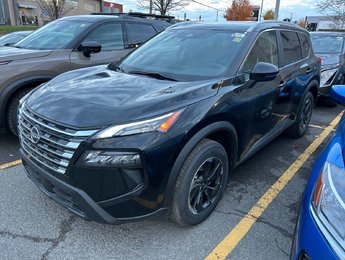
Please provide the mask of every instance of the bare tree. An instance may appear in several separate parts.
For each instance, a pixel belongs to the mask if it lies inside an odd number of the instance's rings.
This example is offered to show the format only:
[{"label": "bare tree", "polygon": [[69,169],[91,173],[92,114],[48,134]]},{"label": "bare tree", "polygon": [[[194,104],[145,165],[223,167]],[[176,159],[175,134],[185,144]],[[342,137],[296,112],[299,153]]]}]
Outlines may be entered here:
[{"label": "bare tree", "polygon": [[73,9],[72,6],[67,3],[66,0],[36,0],[37,4],[44,14],[48,16],[50,20],[55,20],[60,18],[64,16],[72,9]]},{"label": "bare tree", "polygon": [[345,1],[343,0],[320,0],[318,4],[317,3],[317,7],[321,13],[330,17],[336,26],[335,27],[339,29],[345,29]]},{"label": "bare tree", "polygon": [[152,1],[152,10],[154,11],[158,11],[161,15],[165,15],[170,11],[178,10],[190,4],[190,0],[141,0],[137,0],[137,6],[141,9],[151,10],[151,1]]}]

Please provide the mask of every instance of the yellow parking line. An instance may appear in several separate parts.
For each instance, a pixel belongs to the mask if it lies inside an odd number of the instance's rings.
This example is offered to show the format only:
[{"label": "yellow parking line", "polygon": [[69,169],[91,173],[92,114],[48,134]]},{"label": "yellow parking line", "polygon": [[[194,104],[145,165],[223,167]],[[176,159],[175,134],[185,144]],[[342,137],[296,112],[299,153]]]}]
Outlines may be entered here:
[{"label": "yellow parking line", "polygon": [[0,170],[1,170],[15,166],[21,164],[22,162],[21,160],[18,160],[8,163],[0,165]]},{"label": "yellow parking line", "polygon": [[332,131],[339,122],[343,113],[342,111],[324,130],[319,137],[316,138],[313,142],[284,173],[266,192],[254,206],[230,232],[215,248],[207,257],[206,260],[221,259],[225,259],[229,255],[242,239],[248,232],[257,220],[263,213],[275,198],[295,175],[302,166]]},{"label": "yellow parking line", "polygon": [[319,129],[323,129],[323,131],[326,127],[321,126],[312,124],[309,124],[309,127],[318,128]]}]

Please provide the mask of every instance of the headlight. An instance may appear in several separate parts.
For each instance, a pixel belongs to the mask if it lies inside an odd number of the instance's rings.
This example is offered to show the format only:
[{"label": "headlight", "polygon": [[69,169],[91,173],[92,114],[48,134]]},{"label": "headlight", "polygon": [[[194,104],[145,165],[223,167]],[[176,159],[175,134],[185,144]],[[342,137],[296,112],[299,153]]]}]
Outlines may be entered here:
[{"label": "headlight", "polygon": [[138,153],[132,152],[126,152],[104,151],[86,151],[82,157],[82,160],[85,165],[92,166],[104,166],[124,168],[128,169],[139,168],[141,167],[141,161],[140,156]]},{"label": "headlight", "polygon": [[1,60],[0,65],[6,65],[10,63],[12,61],[2,61]]},{"label": "headlight", "polygon": [[321,74],[320,84],[320,88],[327,86],[327,83],[337,71],[338,69],[338,67],[337,67],[335,68],[334,68],[322,71]]},{"label": "headlight", "polygon": [[[319,227],[327,239],[335,241],[335,245],[330,244],[339,256],[345,256],[345,183],[345,169],[328,162],[326,162],[315,186],[312,201],[313,214],[316,221],[320,223]],[[340,251],[339,248],[343,248]]]},{"label": "headlight", "polygon": [[111,126],[99,132],[94,138],[109,138],[115,136],[123,136],[143,133],[157,131],[163,132],[167,132],[172,126],[176,121],[180,115],[182,111],[177,111],[161,116],[151,119],[137,122],[120,125]]}]

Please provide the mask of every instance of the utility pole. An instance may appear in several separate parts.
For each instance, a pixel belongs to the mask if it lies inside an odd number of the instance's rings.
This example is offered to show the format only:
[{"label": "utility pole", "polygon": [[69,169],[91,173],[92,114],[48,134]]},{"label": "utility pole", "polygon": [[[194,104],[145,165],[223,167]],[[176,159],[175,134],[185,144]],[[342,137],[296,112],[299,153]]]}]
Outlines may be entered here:
[{"label": "utility pole", "polygon": [[153,10],[153,2],[152,1],[154,0],[150,0],[149,9],[149,13],[152,14]]},{"label": "utility pole", "polygon": [[219,11],[217,10],[216,22],[217,20],[218,22],[218,19]]},{"label": "utility pole", "polygon": [[278,20],[279,15],[280,1],[281,0],[276,0],[276,4],[274,16],[274,20]]},{"label": "utility pole", "polygon": [[264,0],[262,0],[260,10],[260,15],[258,21],[261,21],[262,19],[263,6]]}]

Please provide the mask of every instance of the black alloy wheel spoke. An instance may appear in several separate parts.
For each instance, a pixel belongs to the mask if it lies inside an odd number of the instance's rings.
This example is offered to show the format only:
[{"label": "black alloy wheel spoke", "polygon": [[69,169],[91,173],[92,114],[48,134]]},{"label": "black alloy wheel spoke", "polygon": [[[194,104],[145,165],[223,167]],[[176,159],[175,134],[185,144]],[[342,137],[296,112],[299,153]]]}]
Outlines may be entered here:
[{"label": "black alloy wheel spoke", "polygon": [[193,206],[194,210],[195,208],[197,212],[200,212],[201,210],[201,205],[200,205],[202,202],[203,193],[200,189],[199,192],[198,191],[197,196],[194,202]]},{"label": "black alloy wheel spoke", "polygon": [[223,167],[222,162],[217,158],[213,157],[204,161],[195,174],[190,187],[189,196],[189,206],[191,210],[194,214],[198,214],[202,212],[208,208],[216,199],[219,195],[219,192],[221,187],[221,183],[223,176]]},{"label": "black alloy wheel spoke", "polygon": [[214,181],[215,177],[219,177],[216,174],[218,171],[221,164],[219,161],[207,178],[206,181],[208,185],[210,184]]}]

